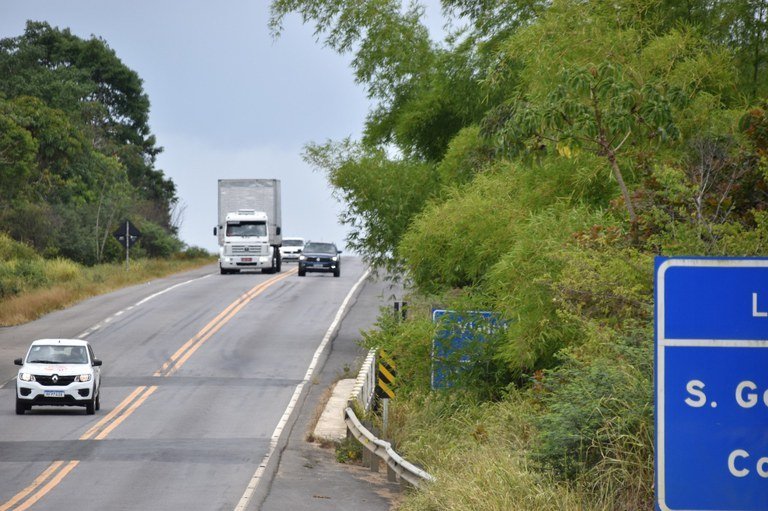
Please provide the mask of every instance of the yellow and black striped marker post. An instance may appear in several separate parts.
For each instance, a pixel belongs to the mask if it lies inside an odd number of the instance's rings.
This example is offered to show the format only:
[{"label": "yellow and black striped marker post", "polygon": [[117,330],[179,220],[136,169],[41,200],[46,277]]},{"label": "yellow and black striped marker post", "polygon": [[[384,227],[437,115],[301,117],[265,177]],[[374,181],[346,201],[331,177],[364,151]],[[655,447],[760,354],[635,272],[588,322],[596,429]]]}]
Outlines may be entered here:
[{"label": "yellow and black striped marker post", "polygon": [[378,356],[377,387],[380,391],[379,394],[383,393],[382,397],[388,397],[391,399],[395,397],[396,371],[396,365],[392,357],[383,350],[379,350]]}]

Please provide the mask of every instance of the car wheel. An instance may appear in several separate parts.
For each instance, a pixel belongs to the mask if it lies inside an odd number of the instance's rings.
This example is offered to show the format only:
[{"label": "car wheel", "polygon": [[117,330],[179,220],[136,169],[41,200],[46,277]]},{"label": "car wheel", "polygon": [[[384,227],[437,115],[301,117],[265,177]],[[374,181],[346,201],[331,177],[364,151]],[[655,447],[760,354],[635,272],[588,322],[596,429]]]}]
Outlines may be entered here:
[{"label": "car wheel", "polygon": [[333,273],[334,277],[340,277],[340,267],[339,269],[338,267],[334,269]]},{"label": "car wheel", "polygon": [[100,410],[100,393],[101,392],[97,393],[95,400],[95,409],[96,411]]},{"label": "car wheel", "polygon": [[220,272],[222,276],[223,275],[229,274],[229,271],[223,268],[220,268]]},{"label": "car wheel", "polygon": [[96,399],[95,397],[86,402],[86,414],[90,415],[94,415],[95,413],[95,403]]},{"label": "car wheel", "polygon": [[304,277],[306,274],[305,270],[301,269],[299,269],[298,272],[298,276],[300,277]]},{"label": "car wheel", "polygon": [[22,400],[18,398],[16,400],[16,414],[19,415],[24,415],[25,412],[30,409],[30,408],[27,403],[26,403]]}]

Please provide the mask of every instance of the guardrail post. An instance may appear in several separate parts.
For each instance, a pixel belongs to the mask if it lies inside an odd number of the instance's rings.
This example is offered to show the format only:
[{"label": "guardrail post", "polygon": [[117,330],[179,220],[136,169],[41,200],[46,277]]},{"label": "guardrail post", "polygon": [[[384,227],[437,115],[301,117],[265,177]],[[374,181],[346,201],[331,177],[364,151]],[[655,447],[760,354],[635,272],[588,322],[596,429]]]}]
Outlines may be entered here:
[{"label": "guardrail post", "polygon": [[373,453],[371,453],[370,471],[373,472],[379,472],[379,460],[378,456]]}]

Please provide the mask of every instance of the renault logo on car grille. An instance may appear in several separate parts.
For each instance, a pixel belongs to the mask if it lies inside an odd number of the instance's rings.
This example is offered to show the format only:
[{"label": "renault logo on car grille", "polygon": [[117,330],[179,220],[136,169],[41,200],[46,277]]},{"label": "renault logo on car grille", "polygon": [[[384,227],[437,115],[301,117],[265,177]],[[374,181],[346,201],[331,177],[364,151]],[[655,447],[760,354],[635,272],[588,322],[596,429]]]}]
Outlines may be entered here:
[{"label": "renault logo on car grille", "polygon": [[52,381],[53,383],[57,383],[59,379],[59,376],[55,374],[52,377]]}]

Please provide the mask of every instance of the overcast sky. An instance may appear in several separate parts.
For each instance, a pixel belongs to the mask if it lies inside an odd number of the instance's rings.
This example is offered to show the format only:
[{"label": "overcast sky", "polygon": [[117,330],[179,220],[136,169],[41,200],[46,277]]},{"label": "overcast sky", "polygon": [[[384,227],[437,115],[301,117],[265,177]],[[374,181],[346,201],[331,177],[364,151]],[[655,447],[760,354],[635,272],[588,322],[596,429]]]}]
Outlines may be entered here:
[{"label": "overcast sky", "polygon": [[[324,174],[309,167],[300,157],[305,143],[359,137],[369,106],[364,89],[355,84],[347,56],[340,56],[316,42],[310,26],[303,26],[295,15],[286,19],[282,37],[273,41],[268,30],[269,0],[180,0],[0,0],[0,38],[21,36],[27,20],[44,21],[86,39],[93,35],[104,39],[125,65],[139,73],[151,103],[150,126],[164,150],[156,164],[176,184],[182,215],[180,235],[184,243],[217,252],[216,237],[211,233],[217,217],[217,180],[223,178],[276,178],[282,180],[283,234],[345,244],[346,229],[336,221],[342,206],[332,196]],[[439,0],[428,0],[429,25],[440,27]]]}]

